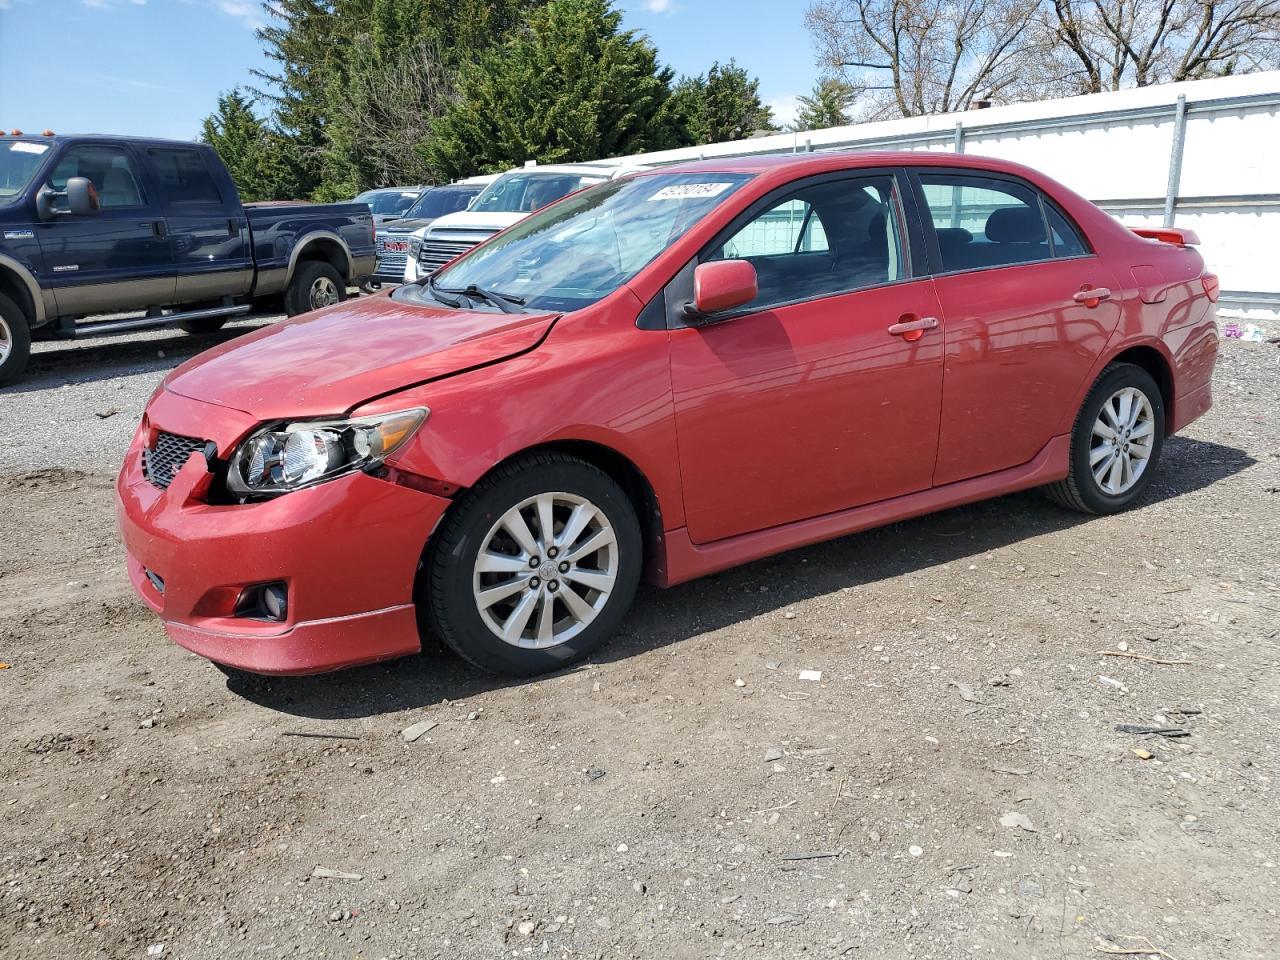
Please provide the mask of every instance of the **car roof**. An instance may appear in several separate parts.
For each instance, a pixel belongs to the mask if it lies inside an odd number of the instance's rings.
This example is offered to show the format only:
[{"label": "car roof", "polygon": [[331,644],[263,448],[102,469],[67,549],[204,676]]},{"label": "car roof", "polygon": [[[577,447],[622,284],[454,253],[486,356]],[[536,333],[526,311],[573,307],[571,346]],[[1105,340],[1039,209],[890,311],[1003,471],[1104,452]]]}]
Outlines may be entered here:
[{"label": "car roof", "polygon": [[124,142],[141,146],[157,146],[210,149],[208,145],[196,141],[132,136],[124,134],[117,135],[95,134],[65,134],[46,136],[39,133],[23,133],[18,135],[0,134],[1,141],[25,140],[45,141],[54,145],[72,141],[93,143],[98,142],[114,144]]},{"label": "car roof", "polygon": [[1043,178],[1031,169],[1008,161],[974,155],[926,151],[844,151],[717,158],[672,164],[640,172],[640,176],[665,173],[740,173],[757,175],[776,174],[785,179],[840,170],[894,166],[938,166],[1010,173],[1038,180]]}]

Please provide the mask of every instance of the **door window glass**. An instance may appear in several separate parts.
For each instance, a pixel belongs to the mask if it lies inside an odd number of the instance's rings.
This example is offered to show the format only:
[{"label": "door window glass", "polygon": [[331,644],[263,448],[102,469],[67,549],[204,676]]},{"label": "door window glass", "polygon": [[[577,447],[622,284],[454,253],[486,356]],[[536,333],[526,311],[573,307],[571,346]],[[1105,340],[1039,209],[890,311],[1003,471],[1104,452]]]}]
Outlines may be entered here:
[{"label": "door window glass", "polygon": [[745,309],[760,309],[785,303],[856,290],[899,280],[906,276],[893,177],[883,176],[827,181],[800,188],[748,222],[704,259],[745,259],[756,267],[760,295]]},{"label": "door window glass", "polygon": [[170,204],[211,204],[221,206],[223,202],[217,186],[199,151],[185,149],[153,148],[148,151],[156,170],[166,202]]},{"label": "door window glass", "polygon": [[1084,243],[1079,232],[1062,213],[1050,204],[1046,204],[1053,245],[1053,250],[1055,257],[1066,257],[1083,256],[1089,252]]},{"label": "door window glass", "polygon": [[921,174],[920,181],[936,234],[944,272],[961,271],[1044,260],[1052,256],[1047,230],[1038,195],[1032,189],[1006,181],[979,177],[932,174]]},{"label": "door window glass", "polygon": [[[69,148],[57,164],[49,180],[49,186],[56,191],[65,191],[68,179],[83,176],[91,181],[103,210],[144,206],[144,200],[133,165],[123,148],[101,145],[80,145]],[[68,209],[66,197],[55,199],[54,209],[64,211]]]}]

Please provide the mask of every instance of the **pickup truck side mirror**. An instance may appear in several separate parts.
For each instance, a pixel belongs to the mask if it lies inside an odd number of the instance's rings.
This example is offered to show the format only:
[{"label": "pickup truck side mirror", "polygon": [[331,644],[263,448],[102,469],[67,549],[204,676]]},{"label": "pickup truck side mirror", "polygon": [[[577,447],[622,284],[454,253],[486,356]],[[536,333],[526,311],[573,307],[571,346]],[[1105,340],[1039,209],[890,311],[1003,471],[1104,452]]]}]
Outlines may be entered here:
[{"label": "pickup truck side mirror", "polygon": [[[84,177],[72,177],[67,179],[66,190],[56,191],[46,185],[38,193],[36,199],[38,216],[43,220],[49,220],[60,214],[68,214],[78,216],[87,216],[97,214],[100,208],[100,202],[95,188],[90,180]],[[54,203],[61,198],[65,198],[67,203],[66,210],[57,210]]]}]

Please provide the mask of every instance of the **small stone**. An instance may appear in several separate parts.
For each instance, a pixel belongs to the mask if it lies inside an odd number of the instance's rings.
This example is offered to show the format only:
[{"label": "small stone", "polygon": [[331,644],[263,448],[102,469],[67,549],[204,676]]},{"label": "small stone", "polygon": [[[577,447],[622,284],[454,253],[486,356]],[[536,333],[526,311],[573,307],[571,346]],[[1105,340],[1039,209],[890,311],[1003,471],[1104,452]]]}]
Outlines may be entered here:
[{"label": "small stone", "polygon": [[816,682],[821,681],[822,676],[822,672],[817,670],[801,670],[797,678],[802,681],[811,681]]},{"label": "small stone", "polygon": [[1000,825],[1009,828],[1019,828],[1025,831],[1031,832],[1035,832],[1035,828],[1030,820],[1026,815],[1016,812],[1009,812],[1002,816],[999,821]]},{"label": "small stone", "polygon": [[316,866],[311,875],[314,878],[346,880],[358,881],[363,879],[363,875],[359,874],[346,872],[330,868],[320,866]]},{"label": "small stone", "polygon": [[589,782],[594,782],[601,779],[606,776],[606,772],[602,769],[593,767],[586,770],[586,776]]},{"label": "small stone", "polygon": [[923,856],[924,851],[920,846],[913,845],[908,848],[909,855],[916,858]]},{"label": "small stone", "polygon": [[1129,648],[1127,641],[1120,641],[1117,645],[1117,649],[1122,652],[1127,652]]},{"label": "small stone", "polygon": [[342,919],[342,915],[341,911],[336,910],[331,912],[328,916],[328,920],[331,922],[340,922]]},{"label": "small stone", "polygon": [[155,725],[155,717],[149,717],[139,722],[139,729],[152,729]]},{"label": "small stone", "polygon": [[615,850],[619,853],[624,853],[628,852],[629,848],[626,843],[619,843]]},{"label": "small stone", "polygon": [[156,943],[148,946],[147,951],[147,956],[152,957],[157,957],[162,956],[165,950],[165,943]]},{"label": "small stone", "polygon": [[745,682],[742,678],[737,678],[734,682],[734,686],[740,688],[747,686]]},{"label": "small stone", "polygon": [[535,921],[527,920],[523,920],[517,926],[517,931],[521,936],[528,937],[532,935],[536,929],[537,925]]},{"label": "small stone", "polygon": [[401,731],[402,740],[406,743],[414,743],[425,734],[438,725],[435,721],[429,720],[423,720],[406,728]]},{"label": "small stone", "polygon": [[767,750],[764,756],[764,762],[769,763],[780,760],[784,757],[784,751],[780,748],[775,747]]},{"label": "small stone", "polygon": [[793,611],[786,611],[783,618],[790,620],[796,618],[796,613]]},{"label": "small stone", "polygon": [[777,660],[768,660],[765,665],[766,669],[775,671],[779,669],[781,665],[781,662]]},{"label": "small stone", "polygon": [[1136,757],[1142,760],[1149,760],[1153,758],[1153,754],[1145,749],[1139,748],[1131,748],[1131,753]]},{"label": "small stone", "polygon": [[645,884],[639,881],[635,881],[633,884],[633,890],[637,893],[642,895],[647,892],[647,888]]}]

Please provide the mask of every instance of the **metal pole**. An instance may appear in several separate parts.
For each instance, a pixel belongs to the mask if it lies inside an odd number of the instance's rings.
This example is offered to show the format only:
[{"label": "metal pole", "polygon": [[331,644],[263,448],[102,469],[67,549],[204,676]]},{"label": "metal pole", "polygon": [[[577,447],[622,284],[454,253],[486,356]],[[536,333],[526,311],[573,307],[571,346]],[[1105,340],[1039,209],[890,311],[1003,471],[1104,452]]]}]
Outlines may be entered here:
[{"label": "metal pole", "polygon": [[1173,138],[1169,167],[1168,181],[1165,199],[1163,226],[1173,228],[1175,221],[1176,202],[1179,189],[1186,134],[1186,94],[1179,94],[1175,110]]},{"label": "metal pole", "polygon": [[964,133],[962,125],[960,121],[956,121],[954,129],[953,140],[953,151],[957,154],[964,154]]}]

